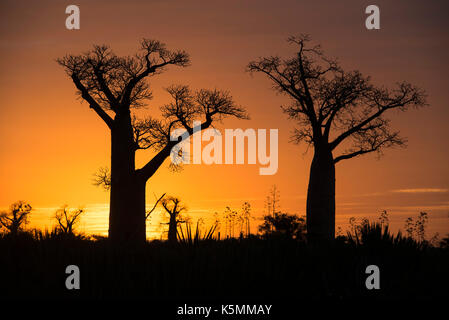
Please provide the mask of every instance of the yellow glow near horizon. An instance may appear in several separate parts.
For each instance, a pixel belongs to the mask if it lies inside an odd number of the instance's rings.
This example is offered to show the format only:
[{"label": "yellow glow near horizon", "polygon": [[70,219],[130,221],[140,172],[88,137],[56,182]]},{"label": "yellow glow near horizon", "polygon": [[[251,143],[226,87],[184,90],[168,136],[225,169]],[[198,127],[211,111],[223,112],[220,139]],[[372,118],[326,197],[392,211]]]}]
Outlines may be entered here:
[{"label": "yellow glow near horizon", "polygon": [[[361,12],[357,8],[336,1],[325,5],[290,1],[281,7],[274,0],[256,8],[238,1],[202,2],[168,1],[150,2],[146,1],[109,2],[104,6],[94,1],[80,0],[82,21],[80,31],[67,31],[64,26],[64,5],[57,2],[1,2],[2,22],[0,73],[0,178],[0,207],[6,207],[20,199],[28,201],[34,208],[56,208],[65,203],[73,207],[82,206],[88,208],[108,202],[108,194],[92,184],[93,175],[100,167],[109,165],[110,139],[107,128],[88,106],[76,98],[74,85],[54,59],[69,53],[81,53],[91,48],[92,44],[109,44],[118,55],[134,54],[142,37],[155,38],[165,42],[170,49],[184,49],[192,55],[192,65],[187,68],[168,68],[165,73],[149,78],[155,97],[140,114],[157,114],[157,108],[170,99],[164,89],[171,84],[188,84],[193,88],[216,88],[230,91],[236,101],[247,108],[252,120],[244,121],[226,121],[218,128],[279,128],[279,170],[275,176],[259,176],[258,165],[189,165],[180,173],[169,172],[166,162],[147,184],[147,203],[152,203],[154,195],[167,194],[180,197],[192,211],[201,212],[205,215],[223,211],[227,205],[239,210],[244,201],[250,201],[257,216],[263,215],[264,200],[271,186],[276,183],[281,193],[281,210],[305,215],[305,200],[312,150],[305,154],[306,147],[289,144],[289,137],[295,125],[278,107],[290,102],[271,90],[271,84],[261,76],[250,77],[244,70],[248,62],[260,56],[279,55],[287,58],[294,53],[285,40],[289,35],[307,32],[332,57],[338,57],[345,70],[359,69],[363,74],[372,76],[374,83],[387,86],[405,80],[427,89],[430,108],[391,115],[392,126],[408,137],[408,149],[387,150],[381,161],[370,155],[337,164],[337,220],[343,223],[350,215],[376,217],[381,210],[387,210],[400,227],[403,216],[415,216],[421,211],[429,211],[431,227],[445,235],[448,231],[449,150],[447,146],[449,109],[447,105],[449,81],[446,72],[448,68],[446,30],[441,29],[446,17],[444,12],[432,12],[434,18],[425,25],[417,24],[412,13],[422,11],[424,4],[411,4],[408,14],[396,3],[384,3],[383,8],[399,15],[383,16],[383,29],[369,34],[360,21]],[[107,209],[86,215],[85,229],[107,230]],[[139,167],[151,158],[151,152],[140,152],[137,157]],[[35,224],[36,215],[32,216],[32,224],[37,226],[52,225],[44,219]]]}]

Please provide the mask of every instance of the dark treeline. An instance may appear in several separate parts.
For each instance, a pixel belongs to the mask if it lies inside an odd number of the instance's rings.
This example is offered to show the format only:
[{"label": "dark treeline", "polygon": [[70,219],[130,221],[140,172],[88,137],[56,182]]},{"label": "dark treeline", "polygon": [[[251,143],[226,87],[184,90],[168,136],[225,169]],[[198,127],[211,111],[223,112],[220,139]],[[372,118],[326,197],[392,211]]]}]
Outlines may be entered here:
[{"label": "dark treeline", "polygon": [[[189,297],[218,299],[222,297],[247,298],[299,299],[322,298],[334,299],[371,298],[385,299],[412,298],[426,299],[445,296],[449,282],[449,237],[442,240],[424,240],[426,221],[424,212],[416,219],[406,219],[406,233],[393,234],[389,229],[387,212],[383,212],[377,222],[351,220],[351,226],[346,235],[340,234],[331,246],[318,246],[307,242],[304,218],[274,210],[266,214],[257,235],[241,233],[239,237],[218,239],[216,225],[202,232],[198,226],[193,232],[190,224],[178,225],[176,242],[171,235],[170,241],[153,240],[139,246],[129,245],[117,246],[103,237],[90,237],[77,234],[74,228],[70,234],[65,222],[61,221],[64,228],[56,228],[51,231],[27,230],[23,228],[16,232],[0,232],[0,274],[5,275],[0,283],[0,296],[8,298],[93,298],[97,299],[118,298],[183,299]],[[365,268],[373,263],[381,269],[381,290],[367,290],[365,286]],[[69,264],[80,267],[81,279],[81,290],[67,290],[65,286],[65,269]],[[69,221],[80,212],[63,206],[55,215],[55,221],[67,215]],[[175,199],[171,197],[164,202],[169,212],[179,212]],[[23,210],[31,209],[22,202]]]},{"label": "dark treeline", "polygon": [[[190,297],[281,298],[332,298],[339,299],[360,297],[395,298],[428,298],[445,296],[449,282],[449,250],[446,241],[446,248],[418,245],[416,241],[376,236],[377,228],[367,228],[359,240],[338,241],[331,247],[314,247],[302,241],[276,237],[272,238],[251,238],[216,240],[211,239],[177,243],[161,241],[152,241],[140,246],[113,247],[107,240],[93,241],[75,237],[65,238],[42,232],[22,233],[14,237],[5,234],[0,237],[0,272],[4,276],[0,284],[0,295],[9,298],[128,298],[151,297],[155,299],[170,299]],[[365,285],[365,268],[372,264],[379,266],[381,273],[381,290],[366,290]],[[78,265],[81,275],[81,290],[67,290],[65,286],[65,268],[72,264]]]}]

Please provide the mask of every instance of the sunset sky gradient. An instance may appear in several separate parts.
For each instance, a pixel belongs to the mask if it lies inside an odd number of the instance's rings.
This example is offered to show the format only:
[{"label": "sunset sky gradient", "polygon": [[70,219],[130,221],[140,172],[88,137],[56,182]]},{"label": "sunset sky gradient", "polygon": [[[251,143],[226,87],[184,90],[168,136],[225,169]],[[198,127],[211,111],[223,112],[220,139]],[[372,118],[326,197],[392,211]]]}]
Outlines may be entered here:
[{"label": "sunset sky gradient", "polygon": [[[396,227],[402,227],[406,217],[418,215],[421,210],[429,213],[430,232],[449,233],[449,89],[448,72],[449,31],[448,1],[375,1],[381,12],[381,29],[370,31],[365,28],[365,9],[372,1],[276,1],[261,0],[229,1],[118,1],[114,0],[46,1],[3,0],[0,4],[0,209],[20,199],[28,201],[36,210],[35,219],[66,203],[72,207],[85,206],[88,210],[83,224],[89,231],[89,207],[91,223],[98,218],[98,232],[106,230],[108,193],[92,184],[93,175],[101,166],[109,166],[110,140],[108,129],[95,113],[75,95],[75,86],[54,59],[68,54],[80,54],[91,48],[93,44],[109,44],[117,55],[134,54],[142,37],[160,39],[171,49],[185,49],[191,56],[191,66],[187,68],[170,67],[164,74],[149,78],[154,97],[145,113],[157,112],[159,105],[169,102],[169,94],[163,90],[171,84],[189,84],[193,89],[205,88],[229,90],[238,103],[248,109],[251,120],[227,120],[217,128],[279,128],[279,169],[275,176],[259,176],[259,165],[187,165],[181,173],[170,173],[167,161],[147,183],[147,204],[153,203],[155,196],[165,192],[180,197],[188,206],[192,215],[212,217],[215,211],[222,212],[227,205],[238,210],[244,201],[250,201],[255,217],[263,214],[265,197],[273,183],[280,189],[282,211],[304,215],[311,150],[287,142],[295,124],[279,108],[289,100],[273,92],[270,82],[260,75],[251,76],[244,71],[248,62],[261,56],[278,55],[289,58],[295,51],[285,40],[288,36],[306,33],[321,45],[328,56],[337,57],[345,70],[359,69],[364,75],[370,75],[376,85],[391,86],[400,81],[407,81],[426,89],[429,107],[389,115],[393,126],[409,139],[407,149],[388,149],[379,161],[374,153],[337,164],[337,221],[341,226],[351,216],[377,217],[381,210],[387,210]],[[65,29],[65,6],[78,4],[81,11],[81,30]],[[150,159],[151,151],[138,153],[139,166]],[[35,225],[43,225],[43,220],[35,220]]]}]

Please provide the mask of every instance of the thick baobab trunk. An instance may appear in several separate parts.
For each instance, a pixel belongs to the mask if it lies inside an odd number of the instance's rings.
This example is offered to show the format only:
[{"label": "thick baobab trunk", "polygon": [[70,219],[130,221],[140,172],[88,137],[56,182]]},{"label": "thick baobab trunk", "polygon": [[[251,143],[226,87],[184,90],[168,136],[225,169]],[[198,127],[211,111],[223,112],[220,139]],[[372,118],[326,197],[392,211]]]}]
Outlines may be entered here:
[{"label": "thick baobab trunk", "polygon": [[135,172],[135,151],[133,143],[133,139],[131,122],[129,114],[122,119],[116,117],[114,127],[111,131],[111,181],[110,204],[109,227],[109,237],[113,242],[122,243],[127,242],[144,243],[146,239],[145,226],[145,189],[146,181]]},{"label": "thick baobab trunk", "polygon": [[307,234],[309,242],[318,243],[326,243],[332,241],[335,236],[335,166],[331,150],[327,144],[315,145],[314,151],[314,155],[311,166],[307,198]]},{"label": "thick baobab trunk", "polygon": [[132,177],[122,177],[115,182],[111,184],[110,213],[109,218],[109,238],[114,242],[133,242],[144,243],[146,239],[145,226],[145,184]]},{"label": "thick baobab trunk", "polygon": [[176,243],[177,241],[177,224],[178,226],[176,214],[172,213],[174,214],[170,214],[169,228],[168,233],[168,241],[172,243]]}]

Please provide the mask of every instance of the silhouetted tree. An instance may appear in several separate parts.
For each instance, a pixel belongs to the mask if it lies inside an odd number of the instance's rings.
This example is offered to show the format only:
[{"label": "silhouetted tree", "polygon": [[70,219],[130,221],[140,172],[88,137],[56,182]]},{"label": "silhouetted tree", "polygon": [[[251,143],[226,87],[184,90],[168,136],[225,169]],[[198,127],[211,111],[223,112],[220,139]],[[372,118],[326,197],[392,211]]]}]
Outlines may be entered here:
[{"label": "silhouetted tree", "polygon": [[188,210],[185,206],[181,204],[181,199],[171,196],[166,198],[162,199],[161,203],[164,208],[169,215],[169,221],[168,226],[169,224],[168,235],[168,241],[173,243],[177,242],[177,229],[179,224],[185,222],[180,215],[182,212]]},{"label": "silhouetted tree", "polygon": [[79,221],[80,216],[85,212],[83,209],[72,209],[72,210],[66,205],[65,204],[62,208],[58,209],[55,213],[55,219],[57,220],[58,224],[57,228],[63,233],[66,234],[73,235],[74,233],[74,227]]},{"label": "silhouetted tree", "polygon": [[[93,185],[101,187],[108,191],[110,190],[111,182],[111,176],[109,168],[105,167],[102,167],[94,174],[94,178]],[[162,200],[166,193],[164,193],[161,197],[157,198],[155,203],[152,208],[145,213],[145,220],[147,221],[152,213],[153,213],[160,201]]]},{"label": "silhouetted tree", "polygon": [[[288,96],[292,101],[291,105],[281,108],[289,117],[297,121],[300,126],[294,130],[293,141],[298,142],[305,142],[313,147],[314,153],[310,171],[307,199],[307,233],[310,240],[324,242],[334,239],[335,233],[335,163],[371,152],[380,152],[385,148],[404,145],[406,140],[390,128],[390,122],[384,115],[391,110],[405,111],[413,107],[426,105],[426,96],[424,91],[408,83],[400,83],[393,89],[373,86],[369,77],[365,77],[358,71],[344,71],[335,60],[326,57],[319,46],[308,46],[309,36],[289,37],[288,42],[297,47],[296,55],[287,59],[282,59],[276,56],[265,57],[249,63],[247,70],[252,73],[259,72],[266,75],[272,82],[275,90]],[[336,149],[345,148],[340,153]]]},{"label": "silhouetted tree", "polygon": [[[231,115],[244,120],[247,116],[244,109],[236,105],[229,93],[216,90],[201,90],[194,92],[187,86],[172,86],[167,89],[174,101],[161,107],[163,120],[148,117],[140,120],[132,115],[131,110],[144,107],[152,95],[146,79],[151,76],[159,74],[169,65],[184,67],[189,65],[189,55],[184,51],[170,51],[160,41],[144,39],[141,43],[140,51],[134,56],[119,57],[112,52],[108,46],[96,46],[89,52],[79,55],[68,55],[57,60],[72,80],[79,94],[106,124],[111,134],[111,159],[109,237],[114,241],[127,241],[144,242],[146,238],[145,233],[145,185],[170,154],[172,149],[181,139],[174,141],[170,139],[172,131],[178,128],[185,129],[190,136],[199,128],[192,128],[193,120],[200,120],[202,129],[210,127],[213,123]],[[151,149],[156,153],[143,167],[136,169],[135,162],[136,150]]]},{"label": "silhouetted tree", "polygon": [[24,225],[26,225],[29,221],[28,219],[32,209],[31,205],[30,205],[24,201],[17,201],[10,206],[9,212],[0,212],[0,225],[6,228],[11,235],[17,235],[18,232],[22,230]]},{"label": "silhouetted tree", "polygon": [[102,187],[106,190],[109,191],[111,187],[111,174],[109,168],[105,167],[101,167],[94,175],[94,178],[93,185]]},{"label": "silhouetted tree", "polygon": [[305,238],[306,224],[304,218],[299,217],[296,215],[292,215],[285,213],[278,212],[275,216],[269,215],[264,215],[264,221],[259,227],[259,231],[265,236],[271,236],[275,235],[293,239],[304,240]]}]

